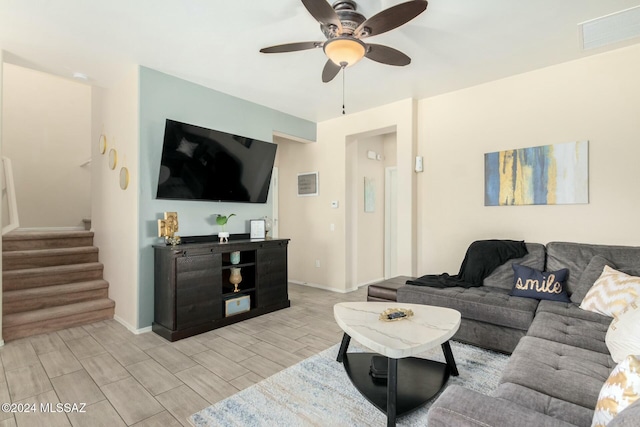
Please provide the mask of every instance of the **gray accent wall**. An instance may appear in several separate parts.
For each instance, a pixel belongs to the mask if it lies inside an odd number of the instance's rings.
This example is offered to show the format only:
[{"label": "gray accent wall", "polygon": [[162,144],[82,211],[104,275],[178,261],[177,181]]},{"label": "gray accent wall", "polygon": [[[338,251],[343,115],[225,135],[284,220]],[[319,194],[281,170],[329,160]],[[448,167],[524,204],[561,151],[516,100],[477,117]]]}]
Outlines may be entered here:
[{"label": "gray accent wall", "polygon": [[153,245],[162,242],[157,236],[157,222],[165,211],[177,211],[179,219],[179,236],[218,234],[218,229],[214,221],[215,214],[237,214],[228,222],[228,230],[231,234],[248,232],[248,220],[272,215],[271,196],[266,204],[262,204],[159,200],[155,199],[161,157],[165,123],[167,118],[207,128],[214,129],[255,139],[272,142],[274,131],[309,140],[316,140],[316,123],[305,120],[247,101],[144,67],[140,67],[139,78],[140,155],[139,212],[139,262],[138,329],[150,326],[153,320],[154,270]]}]

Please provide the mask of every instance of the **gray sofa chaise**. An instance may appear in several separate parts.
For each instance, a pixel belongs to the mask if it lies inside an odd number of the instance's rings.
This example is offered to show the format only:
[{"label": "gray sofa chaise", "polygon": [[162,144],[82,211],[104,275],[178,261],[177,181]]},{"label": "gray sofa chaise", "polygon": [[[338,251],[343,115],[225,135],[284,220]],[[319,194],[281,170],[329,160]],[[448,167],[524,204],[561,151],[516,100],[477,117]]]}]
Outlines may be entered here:
[{"label": "gray sofa chaise", "polygon": [[[454,339],[505,352],[513,352],[496,391],[490,397],[459,386],[449,386],[429,410],[429,427],[452,426],[590,426],[600,390],[616,364],[611,357],[605,343],[605,336],[612,318],[580,309],[579,305],[589,289],[598,278],[605,264],[632,275],[640,275],[640,247],[609,246],[559,242],[553,242],[546,245],[526,244],[530,254],[521,259],[509,261],[484,280],[484,286],[470,289],[456,288],[438,289],[409,285],[398,287],[397,300],[401,302],[446,306],[460,310],[463,318],[460,330]],[[571,303],[530,299],[509,296],[509,291],[513,285],[513,272],[511,267],[513,263],[527,265],[538,270],[555,271],[564,268],[570,269],[567,285]],[[640,399],[618,415],[608,426],[640,426]]]}]

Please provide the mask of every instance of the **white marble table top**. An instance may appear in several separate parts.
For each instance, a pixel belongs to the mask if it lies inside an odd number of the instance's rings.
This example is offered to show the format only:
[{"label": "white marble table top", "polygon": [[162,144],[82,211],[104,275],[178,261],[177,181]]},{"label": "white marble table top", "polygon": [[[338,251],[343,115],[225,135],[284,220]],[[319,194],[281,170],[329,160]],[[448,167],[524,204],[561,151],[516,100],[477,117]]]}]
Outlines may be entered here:
[{"label": "white marble table top", "polygon": [[[389,302],[345,302],[334,305],[334,316],[338,324],[349,336],[375,352],[391,358],[400,358],[409,357],[428,350],[449,340],[457,331],[460,325],[461,315],[458,311],[447,308],[427,305]],[[390,308],[399,308],[412,309],[414,316],[396,321],[387,322],[379,319],[381,313]]]}]

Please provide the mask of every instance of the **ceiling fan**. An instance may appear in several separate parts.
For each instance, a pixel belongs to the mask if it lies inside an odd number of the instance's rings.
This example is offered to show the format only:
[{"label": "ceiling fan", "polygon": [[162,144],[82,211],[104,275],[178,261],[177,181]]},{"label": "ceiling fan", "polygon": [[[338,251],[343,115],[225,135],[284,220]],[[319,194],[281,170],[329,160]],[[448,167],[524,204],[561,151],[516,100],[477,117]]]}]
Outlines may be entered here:
[{"label": "ceiling fan", "polygon": [[322,48],[328,58],[322,73],[322,82],[330,82],[341,70],[354,64],[364,57],[380,63],[398,66],[406,66],[411,62],[411,58],[396,49],[387,46],[362,42],[362,39],[381,34],[394,29],[406,23],[426,10],[428,2],[424,0],[411,0],[394,6],[382,11],[368,19],[356,11],[357,6],[354,0],[338,0],[331,5],[325,0],[301,0],[308,11],[320,24],[321,29],[327,39],[326,41],[290,43],[263,48],[259,52],[266,53],[280,53],[298,51],[317,48]]}]

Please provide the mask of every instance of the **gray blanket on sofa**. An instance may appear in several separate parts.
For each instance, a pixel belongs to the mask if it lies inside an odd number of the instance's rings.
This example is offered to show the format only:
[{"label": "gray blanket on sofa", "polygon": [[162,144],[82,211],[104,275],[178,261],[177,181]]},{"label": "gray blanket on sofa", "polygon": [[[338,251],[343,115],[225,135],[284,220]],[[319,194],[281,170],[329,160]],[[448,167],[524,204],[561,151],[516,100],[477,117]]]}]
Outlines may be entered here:
[{"label": "gray blanket on sofa", "polygon": [[453,276],[446,273],[438,275],[426,275],[413,280],[407,280],[407,284],[440,288],[453,287],[462,287],[466,288],[482,286],[483,280],[488,276],[499,266],[510,259],[519,258],[523,257],[528,253],[524,241],[504,240],[493,240],[487,240],[475,241],[468,248],[458,274]]}]

